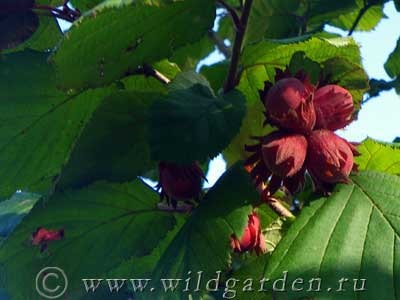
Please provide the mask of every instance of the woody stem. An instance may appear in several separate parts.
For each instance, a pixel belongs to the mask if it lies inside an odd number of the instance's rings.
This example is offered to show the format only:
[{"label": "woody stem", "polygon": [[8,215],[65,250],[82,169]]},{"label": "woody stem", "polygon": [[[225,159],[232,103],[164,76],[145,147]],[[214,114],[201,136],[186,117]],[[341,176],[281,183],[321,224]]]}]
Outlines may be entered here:
[{"label": "woody stem", "polygon": [[225,82],[224,89],[224,93],[231,91],[236,86],[237,82],[237,72],[239,64],[240,55],[242,50],[242,46],[244,39],[249,18],[252,4],[254,0],[246,0],[244,5],[242,14],[240,18],[240,23],[236,31],[235,39],[233,45],[232,55],[227,77]]},{"label": "woody stem", "polygon": [[294,219],[295,217],[290,211],[290,210],[283,205],[280,200],[269,195],[267,191],[266,190],[266,185],[262,182],[258,187],[257,185],[257,190],[262,196],[262,201],[269,205],[272,210],[276,212],[279,216],[284,217],[290,219]]}]

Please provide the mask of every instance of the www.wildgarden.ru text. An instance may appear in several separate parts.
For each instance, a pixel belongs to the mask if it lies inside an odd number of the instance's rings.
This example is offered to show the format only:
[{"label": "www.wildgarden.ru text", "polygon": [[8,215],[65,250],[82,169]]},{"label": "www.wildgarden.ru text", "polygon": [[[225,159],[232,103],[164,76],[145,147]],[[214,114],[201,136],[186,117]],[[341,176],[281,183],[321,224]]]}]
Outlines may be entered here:
[{"label": "www.wildgarden.ru text", "polygon": [[94,293],[101,288],[105,288],[111,293],[117,293],[127,287],[135,293],[152,292],[161,291],[167,293],[181,292],[190,293],[197,293],[201,291],[214,292],[221,292],[224,299],[232,299],[236,297],[238,291],[245,292],[320,292],[325,291],[338,293],[347,291],[356,292],[366,291],[366,279],[358,279],[342,277],[335,282],[330,282],[328,287],[322,278],[312,278],[308,279],[300,278],[289,280],[287,271],[283,272],[281,277],[273,280],[266,278],[256,279],[250,278],[242,279],[230,278],[223,281],[221,277],[222,272],[218,270],[212,278],[204,278],[203,271],[193,272],[189,271],[186,278],[163,278],[156,281],[149,278],[111,279],[82,279],[85,290],[89,293]]}]

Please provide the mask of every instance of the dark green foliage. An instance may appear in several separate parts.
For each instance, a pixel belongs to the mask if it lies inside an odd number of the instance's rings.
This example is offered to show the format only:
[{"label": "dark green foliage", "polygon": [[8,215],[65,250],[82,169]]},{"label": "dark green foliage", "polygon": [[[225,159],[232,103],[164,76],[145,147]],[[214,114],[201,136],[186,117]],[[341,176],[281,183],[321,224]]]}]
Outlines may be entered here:
[{"label": "dark green foliage", "polygon": [[[368,138],[358,148],[361,155],[356,159],[360,172],[353,174],[348,185],[337,185],[331,195],[322,197],[314,192],[309,180],[303,193],[293,196],[281,189],[267,205],[260,201],[261,186],[255,187],[242,163],[249,155],[243,146],[256,143],[252,137],[265,135],[275,129],[265,123],[265,108],[258,95],[266,80],[275,83],[275,68],[307,72],[312,84],[328,83],[341,85],[352,94],[357,114],[368,89],[371,97],[393,88],[400,90],[400,45],[396,46],[384,66],[392,81],[369,79],[362,66],[359,47],[353,39],[323,32],[323,26],[329,24],[347,30],[372,30],[383,17],[384,1],[270,0],[225,0],[235,14],[231,17],[220,0],[74,0],[70,3],[83,13],[63,36],[50,11],[65,4],[63,0],[0,0],[0,163],[0,299],[36,300],[35,276],[45,266],[57,266],[65,270],[69,280],[69,287],[61,299],[85,300],[136,299],[216,300],[224,298],[223,291],[228,277],[258,281],[260,277],[279,278],[288,270],[289,281],[296,277],[323,277],[323,281],[337,283],[338,277],[367,278],[367,291],[362,293],[293,293],[247,293],[237,284],[237,299],[320,299],[397,299],[400,294],[399,236],[400,196],[400,150],[397,139],[392,143],[382,143]],[[158,181],[158,162],[169,161],[185,164],[196,162],[206,171],[210,160],[222,153],[229,167],[213,187],[203,190],[198,199],[178,202],[177,208],[159,202],[160,195],[141,180],[140,175]],[[110,294],[105,285],[93,294],[85,292],[81,278],[151,278],[155,283],[164,278],[186,279],[191,271],[194,277],[201,270],[205,280],[216,276],[216,271],[222,271],[219,292],[208,293],[204,290],[184,292],[182,284],[176,292],[163,293],[161,289],[134,294],[128,283],[119,293]],[[257,257],[248,253],[234,253],[230,244],[232,234],[242,238],[253,210],[258,213],[269,253]],[[49,230],[65,229],[65,236],[61,240],[48,242],[48,248],[41,253],[39,246],[31,245],[32,232],[42,226]],[[226,59],[199,69],[199,63],[216,49],[222,50]],[[278,203],[286,210],[298,200],[294,218],[271,205]],[[184,186],[188,172],[172,184]],[[231,89],[225,88],[228,72],[232,75]],[[237,44],[237,32],[245,33],[243,43]],[[213,27],[217,7],[219,15],[219,27]],[[242,14],[250,15],[247,28]]]}]

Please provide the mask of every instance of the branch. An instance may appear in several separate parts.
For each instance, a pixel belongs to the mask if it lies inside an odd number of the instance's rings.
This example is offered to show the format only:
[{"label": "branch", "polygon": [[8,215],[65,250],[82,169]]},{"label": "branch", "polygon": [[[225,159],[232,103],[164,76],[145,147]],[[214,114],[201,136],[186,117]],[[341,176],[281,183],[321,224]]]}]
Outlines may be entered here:
[{"label": "branch", "polygon": [[217,2],[218,3],[227,10],[231,17],[233,22],[236,29],[237,31],[241,26],[241,22],[239,17],[236,12],[234,8],[233,8],[225,2],[223,1],[225,0],[216,0]]},{"label": "branch", "polygon": [[217,36],[216,32],[212,30],[211,29],[208,33],[208,35],[210,38],[215,44],[218,49],[226,58],[230,58],[232,54],[232,53],[231,49],[227,46],[226,46],[224,42],[221,38]]},{"label": "branch", "polygon": [[164,84],[168,84],[172,81],[164,75],[147,64],[143,64],[142,66],[138,68],[134,74],[142,74],[147,77],[153,77],[159,81]]},{"label": "branch", "polygon": [[261,183],[261,184],[257,186],[257,190],[261,195],[262,201],[270,206],[270,208],[280,216],[289,219],[294,219],[295,217],[290,211],[290,210],[285,207],[280,201],[280,200],[269,195],[269,193],[265,184],[266,183]]},{"label": "branch", "polygon": [[246,0],[240,20],[240,26],[237,31],[235,37],[232,53],[231,61],[228,72],[224,87],[224,93],[227,93],[235,87],[237,83],[237,71],[241,52],[242,48],[242,45],[246,31],[247,26],[251,8],[253,0]]},{"label": "branch", "polygon": [[348,36],[351,36],[358,25],[360,21],[363,16],[367,11],[369,8],[373,6],[373,3],[366,4],[365,2],[365,5],[360,10],[352,26],[349,31]]},{"label": "branch", "polygon": [[290,210],[285,207],[277,198],[269,197],[264,201],[270,206],[270,207],[272,210],[276,212],[279,216],[284,217],[288,219],[294,219],[295,217],[290,211]]},{"label": "branch", "polygon": [[64,5],[62,9],[56,8],[58,7],[53,7],[45,5],[41,5],[35,4],[33,7],[33,9],[41,11],[50,12],[52,16],[72,23],[73,22],[78,18],[82,15],[81,14],[79,10],[70,9],[68,6]]},{"label": "branch", "polygon": [[57,19],[61,19],[70,23],[72,23],[75,21],[68,16],[61,15],[55,12],[44,10],[40,10],[40,11],[36,13],[40,16],[48,17]]}]

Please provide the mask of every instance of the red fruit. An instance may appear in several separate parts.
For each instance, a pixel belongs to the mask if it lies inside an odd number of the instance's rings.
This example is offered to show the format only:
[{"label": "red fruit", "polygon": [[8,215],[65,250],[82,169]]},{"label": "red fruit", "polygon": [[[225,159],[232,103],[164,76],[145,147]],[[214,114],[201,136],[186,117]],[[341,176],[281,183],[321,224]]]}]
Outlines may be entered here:
[{"label": "red fruit", "polygon": [[48,242],[62,239],[64,236],[64,231],[63,229],[54,231],[48,230],[42,227],[39,227],[36,231],[32,233],[32,237],[31,241],[32,245],[38,245],[44,242]]},{"label": "red fruit", "polygon": [[161,193],[161,197],[167,197],[167,199],[171,198],[177,200],[186,200],[198,197],[201,191],[202,184],[202,180],[204,177],[204,175],[197,163],[193,163],[190,165],[179,165],[174,163],[160,162],[159,165],[159,186],[162,190]]},{"label": "red fruit", "polygon": [[316,118],[313,102],[313,89],[311,85],[302,82],[296,78],[292,77],[290,78],[285,78],[278,81],[270,88],[263,101],[267,111],[266,114],[268,120],[272,125],[276,125],[278,127],[300,133],[309,133],[313,128],[315,124]]},{"label": "red fruit", "polygon": [[47,248],[47,244],[50,242],[60,240],[64,237],[64,229],[57,230],[51,231],[53,230],[48,230],[42,227],[38,227],[36,231],[32,233],[31,240],[31,244],[36,246],[40,245],[40,251],[42,252]]},{"label": "red fruit", "polygon": [[318,130],[313,132],[308,138],[308,149],[306,164],[309,173],[317,184],[322,183],[334,184],[339,182],[344,183],[348,183],[348,177],[354,166],[354,155],[357,155],[358,153],[354,146],[331,131],[327,130]]},{"label": "red fruit", "polygon": [[231,236],[231,245],[232,249],[236,252],[242,253],[248,251],[252,252],[253,250],[256,251],[257,255],[261,253],[265,253],[267,249],[266,248],[265,238],[262,232],[260,220],[256,212],[252,212],[248,217],[248,224],[243,235],[240,240],[233,234]]},{"label": "red fruit", "polygon": [[307,140],[303,135],[295,134],[287,134],[279,132],[274,132],[265,137],[262,143],[262,157],[268,169],[274,174],[282,178],[292,177],[300,171],[303,166],[307,152]]},{"label": "red fruit", "polygon": [[349,124],[352,120],[354,108],[353,100],[351,94],[345,89],[337,85],[327,85],[317,90],[314,95],[314,105],[316,113],[316,120],[315,129],[328,129],[334,131],[343,128]]}]

